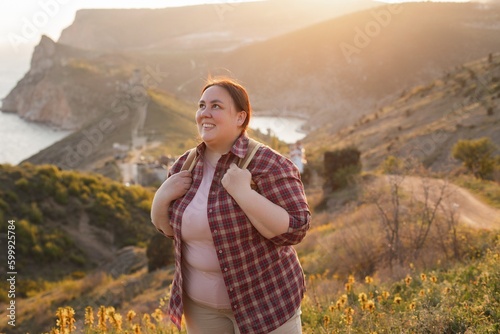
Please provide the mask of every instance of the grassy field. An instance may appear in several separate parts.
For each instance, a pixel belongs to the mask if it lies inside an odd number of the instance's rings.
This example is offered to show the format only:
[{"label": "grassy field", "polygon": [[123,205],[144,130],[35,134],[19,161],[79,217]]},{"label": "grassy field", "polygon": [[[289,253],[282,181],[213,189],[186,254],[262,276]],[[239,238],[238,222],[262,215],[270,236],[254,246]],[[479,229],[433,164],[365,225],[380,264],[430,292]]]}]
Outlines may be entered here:
[{"label": "grassy field", "polygon": [[[308,291],[302,305],[303,334],[328,333],[496,333],[500,332],[500,235],[492,236],[492,247],[463,263],[447,270],[438,269],[420,272],[410,265],[408,274],[404,279],[390,283],[381,282],[376,278],[368,276],[359,281],[351,275],[344,281],[327,273],[308,276]],[[76,329],[75,322],[84,319],[84,333],[179,333],[172,325],[165,322],[163,310],[168,299],[168,295],[158,300],[158,306],[153,313],[138,313],[132,309],[121,313],[111,306],[87,307],[84,314],[76,314],[71,307],[58,308],[55,318],[55,326],[49,333],[70,333]]]}]

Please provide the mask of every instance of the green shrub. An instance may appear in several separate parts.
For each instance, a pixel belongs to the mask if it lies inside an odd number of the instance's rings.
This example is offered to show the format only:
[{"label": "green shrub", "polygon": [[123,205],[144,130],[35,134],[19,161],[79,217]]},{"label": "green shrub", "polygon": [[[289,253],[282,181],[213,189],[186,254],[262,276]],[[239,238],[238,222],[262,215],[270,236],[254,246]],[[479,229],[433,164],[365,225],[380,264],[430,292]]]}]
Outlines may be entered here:
[{"label": "green shrub", "polygon": [[456,159],[462,161],[467,170],[477,177],[483,179],[491,179],[493,173],[495,169],[496,160],[493,155],[495,151],[495,147],[490,138],[483,137],[475,140],[459,140],[454,146],[452,150],[452,156]]}]

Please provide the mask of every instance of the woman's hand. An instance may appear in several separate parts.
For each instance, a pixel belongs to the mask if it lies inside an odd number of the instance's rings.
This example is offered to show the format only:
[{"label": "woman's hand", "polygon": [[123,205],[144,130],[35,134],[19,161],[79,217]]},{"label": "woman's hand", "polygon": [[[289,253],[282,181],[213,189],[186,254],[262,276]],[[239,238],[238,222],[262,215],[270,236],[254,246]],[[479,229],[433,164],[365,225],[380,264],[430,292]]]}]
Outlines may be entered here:
[{"label": "woman's hand", "polygon": [[181,172],[171,175],[158,189],[153,199],[151,210],[151,219],[156,228],[166,235],[172,236],[173,232],[169,224],[168,209],[171,202],[185,195],[185,194],[189,189],[192,183],[192,174],[188,171],[181,171]]},{"label": "woman's hand", "polygon": [[230,195],[234,198],[238,195],[236,194],[243,192],[247,190],[251,190],[251,180],[252,174],[246,169],[242,169],[238,167],[235,163],[232,163],[229,168],[226,172],[221,181],[222,185]]},{"label": "woman's hand", "polygon": [[185,195],[189,189],[192,183],[192,176],[190,172],[185,170],[175,174],[171,175],[166,181],[164,181],[157,191],[157,194],[161,193],[159,194],[170,202],[175,200]]}]

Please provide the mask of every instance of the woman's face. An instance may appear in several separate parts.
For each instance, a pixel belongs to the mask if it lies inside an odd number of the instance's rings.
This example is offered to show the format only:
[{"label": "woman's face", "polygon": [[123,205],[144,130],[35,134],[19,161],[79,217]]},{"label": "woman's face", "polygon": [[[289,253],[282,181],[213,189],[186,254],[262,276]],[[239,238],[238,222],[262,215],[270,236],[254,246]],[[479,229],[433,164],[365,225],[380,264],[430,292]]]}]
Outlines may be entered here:
[{"label": "woman's face", "polygon": [[242,129],[241,127],[246,117],[246,112],[242,111],[237,111],[233,100],[228,92],[224,88],[215,85],[210,87],[205,90],[200,99],[198,109],[196,113],[196,122],[198,127],[198,131],[202,139],[207,145],[211,149],[218,151],[222,154],[227,152],[241,133]]}]

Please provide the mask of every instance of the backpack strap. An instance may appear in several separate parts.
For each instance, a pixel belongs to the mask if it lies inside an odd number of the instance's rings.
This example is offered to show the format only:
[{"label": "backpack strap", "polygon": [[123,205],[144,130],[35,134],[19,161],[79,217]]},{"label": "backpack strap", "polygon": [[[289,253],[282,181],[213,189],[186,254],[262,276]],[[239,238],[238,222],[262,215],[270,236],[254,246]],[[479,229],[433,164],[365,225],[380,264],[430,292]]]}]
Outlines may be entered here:
[{"label": "backpack strap", "polygon": [[186,159],[181,168],[181,171],[186,170],[190,171],[191,172],[196,164],[197,160],[196,152],[196,148],[194,148],[190,150],[188,155]]},{"label": "backpack strap", "polygon": [[238,167],[242,169],[243,169],[247,168],[249,164],[255,155],[257,151],[263,144],[251,138],[249,138],[249,142],[247,152],[244,158],[239,160]]},{"label": "backpack strap", "polygon": [[[246,154],[244,158],[239,160],[238,165],[239,168],[243,169],[247,168],[253,158],[258,150],[263,144],[249,137],[249,142]],[[180,170],[187,170],[191,172],[195,166],[198,159],[196,152],[196,148],[192,148],[189,152],[187,157]]]}]

